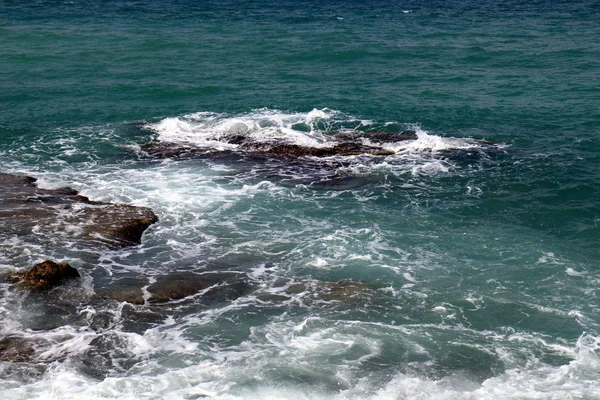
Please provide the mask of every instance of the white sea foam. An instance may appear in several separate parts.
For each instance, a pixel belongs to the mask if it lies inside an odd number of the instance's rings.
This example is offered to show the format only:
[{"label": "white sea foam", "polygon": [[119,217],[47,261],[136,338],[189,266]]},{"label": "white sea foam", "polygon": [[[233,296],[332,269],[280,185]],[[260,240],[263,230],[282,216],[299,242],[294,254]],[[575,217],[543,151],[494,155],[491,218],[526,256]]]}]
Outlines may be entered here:
[{"label": "white sea foam", "polygon": [[[276,139],[303,146],[316,147],[322,147],[327,145],[327,139],[317,128],[318,121],[328,121],[335,113],[327,109],[319,110],[315,109],[308,113],[285,113],[274,110],[262,109],[245,115],[233,116],[204,112],[175,117],[167,118],[157,123],[148,124],[147,127],[157,132],[159,141],[187,144],[219,150],[235,149],[238,145],[225,143],[222,139],[229,135],[243,135],[258,141],[268,141]],[[300,125],[310,131],[306,132],[294,129],[294,125]]]},{"label": "white sea foam", "polygon": [[[15,385],[6,383],[2,386],[4,399],[52,398],[71,399],[162,399],[184,399],[196,396],[206,396],[217,399],[329,399],[348,400],[365,399],[382,400],[415,399],[555,399],[571,398],[594,399],[600,395],[597,382],[600,377],[600,338],[583,334],[574,347],[564,349],[573,359],[559,367],[545,364],[534,358],[527,363],[515,366],[482,382],[477,382],[467,375],[459,373],[436,379],[409,372],[395,372],[382,377],[380,371],[366,372],[361,369],[385,351],[385,342],[390,335],[399,335],[395,340],[411,336],[411,331],[420,327],[387,326],[356,321],[337,322],[317,317],[288,318],[284,315],[263,326],[252,327],[250,338],[238,345],[230,347],[200,347],[186,339],[178,321],[169,317],[158,327],[147,330],[144,334],[120,333],[130,355],[143,358],[152,353],[164,355],[153,361],[147,359],[126,374],[98,380],[92,379],[70,368],[69,363],[53,363],[40,381]],[[68,354],[85,350],[94,334],[88,331],[63,330],[63,335],[74,337],[68,341]],[[428,352],[422,345],[408,341],[402,347],[406,352],[427,357]],[[209,311],[212,319],[232,311],[228,305],[219,315]],[[185,325],[188,330],[202,321],[189,319]],[[337,363],[331,365],[330,359],[338,359]],[[65,351],[64,346],[52,351]]]},{"label": "white sea foam", "polygon": [[384,149],[392,150],[397,152],[408,151],[431,151],[436,152],[448,150],[462,150],[477,149],[481,147],[481,143],[475,140],[467,138],[448,138],[430,134],[419,126],[414,125],[412,126],[417,136],[417,140],[411,141],[404,141],[396,143],[382,145]]},{"label": "white sea foam", "polygon": [[600,365],[597,353],[585,344],[578,343],[579,352],[576,359],[567,365],[559,367],[535,364],[526,369],[516,369],[510,370],[501,375],[484,381],[480,387],[466,379],[443,379],[439,381],[430,381],[417,377],[401,374],[397,376],[371,398],[382,399],[554,399],[576,398],[595,399],[600,395],[600,388],[594,381],[600,377]]},{"label": "white sea foam", "polygon": [[[234,116],[205,112],[167,118],[155,123],[150,123],[146,127],[154,131],[159,141],[175,143],[213,150],[235,150],[239,145],[227,143],[226,137],[234,135],[242,135],[256,142],[265,142],[276,141],[307,147],[331,147],[337,144],[334,132],[359,133],[361,129],[373,127],[375,123],[370,120],[362,120],[343,113],[325,108],[313,110],[307,113],[287,113],[276,110],[266,109],[256,110],[247,114]],[[408,172],[414,175],[424,174],[447,173],[453,168],[453,164],[447,160],[437,157],[438,153],[452,150],[457,151],[480,150],[483,146],[481,142],[467,138],[443,137],[429,133],[417,125],[406,125],[417,134],[417,140],[404,140],[388,143],[382,143],[369,139],[368,135],[362,139],[364,145],[395,153],[386,157],[343,156],[344,159],[353,161],[349,168],[362,175],[367,171],[388,170],[401,173]]]},{"label": "white sea foam", "polygon": [[581,277],[587,275],[587,273],[586,271],[582,271],[582,272],[574,270],[574,269],[569,267],[569,268],[566,269],[565,272],[567,275],[572,276]]},{"label": "white sea foam", "polygon": [[[146,232],[143,245],[114,252],[96,250],[62,253],[45,242],[22,243],[18,238],[7,239],[0,251],[1,272],[13,272],[16,259],[24,268],[43,255],[71,256],[101,283],[123,275],[138,274],[152,281],[156,275],[176,269],[204,268],[218,262],[247,271],[255,292],[216,306],[176,304],[132,307],[133,311],[162,313],[162,319],[141,330],[126,329],[125,303],[81,306],[75,324],[47,331],[29,331],[23,326],[31,312],[17,305],[19,295],[0,284],[0,335],[25,335],[46,341],[35,357],[47,369],[38,378],[27,380],[7,374],[11,363],[0,362],[2,399],[60,398],[65,399],[184,399],[205,397],[217,399],[490,399],[599,398],[598,338],[583,335],[577,344],[505,326],[494,331],[478,330],[464,323],[461,308],[439,297],[436,287],[447,274],[447,258],[435,245],[443,233],[405,230],[403,240],[395,240],[399,232],[391,228],[405,224],[401,212],[393,216],[400,220],[390,227],[374,221],[371,205],[383,198],[366,190],[353,197],[333,191],[312,190],[308,185],[285,185],[244,164],[244,169],[215,162],[175,161],[139,163],[130,160],[115,166],[91,162],[83,167],[26,171],[38,176],[43,187],[73,186],[92,199],[153,207],[161,221]],[[243,133],[259,140],[285,139],[302,145],[321,146],[329,144],[328,130],[363,128],[373,123],[350,118],[326,109],[297,114],[263,110],[240,116],[200,113],[151,124],[159,138],[224,149],[223,135]],[[477,150],[480,144],[469,139],[445,138],[416,128],[417,141],[383,144],[397,153],[386,157],[349,157],[350,164],[334,170],[353,176],[383,172],[417,176],[399,188],[420,193],[425,189],[418,176],[452,173],[458,168],[452,161],[436,156],[450,149]],[[358,277],[374,271],[388,287],[375,291],[387,301],[382,307],[390,318],[405,318],[404,324],[369,322],[377,316],[362,304],[339,308],[340,302],[319,298],[319,277]],[[481,381],[462,371],[435,377],[427,373],[433,369],[436,349],[451,342],[448,338],[499,359],[507,369]],[[107,378],[95,379],[78,370],[76,362],[85,356],[97,338],[115,339],[118,357],[134,361],[133,366],[109,370]],[[572,304],[566,309],[532,306],[537,311],[576,320],[590,327],[589,311]],[[585,269],[545,252],[541,264],[562,266],[560,270],[578,282]],[[341,218],[327,206],[344,204],[350,199],[364,206],[353,220]],[[464,297],[481,313],[485,303],[480,293],[467,292]],[[535,357],[547,353],[564,361],[551,364]],[[72,142],[60,142],[69,158],[75,155]],[[392,198],[394,206],[403,207],[403,199]],[[297,174],[311,179],[313,173],[300,170]],[[281,173],[280,164],[267,173]],[[412,235],[422,235],[421,241],[410,241]],[[360,312],[366,321],[352,319]]]}]

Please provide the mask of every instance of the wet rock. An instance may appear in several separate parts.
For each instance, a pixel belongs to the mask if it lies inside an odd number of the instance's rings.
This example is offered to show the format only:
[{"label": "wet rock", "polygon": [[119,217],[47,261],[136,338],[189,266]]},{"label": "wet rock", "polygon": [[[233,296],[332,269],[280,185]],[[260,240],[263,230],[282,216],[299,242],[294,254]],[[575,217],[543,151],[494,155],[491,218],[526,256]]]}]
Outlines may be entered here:
[{"label": "wet rock", "polygon": [[188,145],[165,142],[153,142],[141,146],[141,150],[151,156],[158,158],[196,158],[210,153],[209,150]]},{"label": "wet rock", "polygon": [[145,304],[145,298],[150,303],[164,303],[199,295],[203,301],[209,301],[213,302],[234,300],[251,290],[251,286],[238,274],[230,273],[205,273],[199,274],[191,272],[181,272],[157,277],[154,283],[147,285],[147,281],[143,279],[130,279],[114,286],[98,290],[98,295],[103,298],[127,302],[133,304]]},{"label": "wet rock", "polygon": [[105,299],[115,300],[119,302],[123,302],[140,305],[145,303],[144,296],[144,292],[142,288],[146,287],[149,283],[147,279],[143,278],[123,278],[118,281],[113,283],[107,287],[97,288],[96,292],[99,297]]},{"label": "wet rock", "polygon": [[35,356],[36,352],[36,348],[40,345],[39,341],[15,336],[8,336],[0,339],[0,361],[19,362],[30,362]]},{"label": "wet rock", "polygon": [[180,299],[197,294],[202,291],[224,282],[226,277],[212,274],[202,275],[196,274],[189,272],[159,277],[156,282],[148,287],[148,292],[151,293],[150,302],[163,302]]},{"label": "wet rock", "polygon": [[345,132],[341,133],[337,136],[338,140],[345,142],[362,142],[367,140],[373,143],[393,143],[416,140],[419,138],[414,131],[392,132],[367,131],[365,132]]},{"label": "wet rock", "polygon": [[243,144],[248,141],[248,138],[246,136],[242,135],[231,135],[225,137],[225,141],[230,144],[234,144],[238,145]]},{"label": "wet rock", "polygon": [[373,294],[377,287],[371,284],[365,282],[350,280],[343,280],[335,282],[327,282],[321,285],[318,294],[319,298],[326,301],[339,301],[346,302],[350,300],[358,300],[366,298]]},{"label": "wet rock", "polygon": [[133,334],[113,332],[102,334],[91,340],[84,352],[74,357],[74,363],[79,371],[89,376],[100,380],[112,375],[122,374],[131,368],[139,361],[139,357],[135,352],[131,350],[135,345]]},{"label": "wet rock", "polygon": [[[384,156],[395,154],[392,151],[373,146],[367,146],[356,143],[344,143],[330,147],[307,147],[294,144],[278,143],[270,144],[254,142],[240,142],[240,149],[245,151],[258,152],[279,156],[283,156],[291,158],[308,157],[319,157],[348,156],[365,154],[370,155]],[[193,158],[205,156],[212,152],[208,150],[191,146],[183,146],[172,143],[167,143],[159,142],[143,145],[141,149],[151,156],[161,158]]]},{"label": "wet rock", "polygon": [[99,204],[91,204],[70,216],[65,218],[66,223],[81,224],[84,220],[82,231],[82,236],[100,241],[114,247],[123,247],[133,245],[140,244],[143,232],[151,225],[158,221],[157,216],[149,208],[120,204],[111,204],[101,203]]},{"label": "wet rock", "polygon": [[173,300],[177,300],[202,293],[202,299],[212,301],[226,301],[233,300],[248,292],[252,288],[237,274],[225,274],[219,273],[197,274],[189,272],[186,272],[177,274],[159,277],[156,282],[148,287],[148,291],[151,295],[148,302],[165,302]]},{"label": "wet rock", "polygon": [[50,260],[45,261],[37,264],[29,271],[10,274],[6,277],[6,281],[10,283],[16,283],[20,286],[34,291],[47,290],[62,284],[68,280],[80,277],[79,272],[67,263],[57,263]]},{"label": "wet rock", "polygon": [[394,152],[377,147],[362,145],[358,143],[342,143],[332,147],[306,147],[293,144],[282,144],[269,147],[265,150],[267,153],[290,157],[321,157],[344,156],[349,156],[365,154],[383,156],[395,154]]},{"label": "wet rock", "polygon": [[18,234],[40,233],[52,236],[61,235],[78,238],[91,242],[100,243],[113,247],[121,247],[139,244],[143,233],[150,225],[159,220],[150,208],[92,201],[69,188],[51,190],[37,188],[35,178],[0,173],[0,226],[5,226],[8,231]]},{"label": "wet rock", "polygon": [[[23,385],[34,384],[40,381],[48,369],[48,365],[37,363],[32,364],[26,363],[7,362],[0,366],[0,374],[5,382],[18,382],[19,385]],[[5,385],[4,388],[9,388],[10,386]]]},{"label": "wet rock", "polygon": [[[249,137],[239,134],[216,138],[214,138],[228,144],[236,145],[239,151],[261,153],[289,158],[347,156],[362,155],[385,156],[394,154],[394,151],[381,148],[381,144],[405,141],[416,140],[417,136],[412,132],[403,133],[383,132],[361,132],[351,133],[331,132],[330,139],[332,145],[324,147],[318,147],[302,146],[281,141],[257,141]],[[215,152],[214,150],[196,147],[192,144],[161,142],[155,142],[144,145],[140,148],[150,156],[161,158],[192,158],[206,156]],[[372,143],[368,146],[365,141]]]}]

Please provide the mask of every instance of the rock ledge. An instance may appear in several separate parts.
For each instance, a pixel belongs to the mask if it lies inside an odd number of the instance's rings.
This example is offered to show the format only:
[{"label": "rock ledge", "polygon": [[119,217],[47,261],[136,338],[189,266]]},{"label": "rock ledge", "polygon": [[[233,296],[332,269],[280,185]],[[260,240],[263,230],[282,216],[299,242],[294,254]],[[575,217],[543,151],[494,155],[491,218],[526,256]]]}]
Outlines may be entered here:
[{"label": "rock ledge", "polygon": [[59,235],[76,238],[117,248],[141,243],[142,234],[151,225],[159,220],[151,209],[122,204],[115,204],[93,201],[70,188],[52,189],[39,189],[35,183],[37,179],[27,176],[22,176],[0,173],[0,226],[5,225],[8,232],[16,234],[32,234]]},{"label": "rock ledge", "polygon": [[57,263],[51,260],[47,260],[35,265],[31,270],[24,272],[19,272],[10,274],[6,277],[6,281],[10,283],[16,283],[23,287],[34,291],[38,291],[50,289],[72,279],[80,277],[79,272],[67,263]]}]

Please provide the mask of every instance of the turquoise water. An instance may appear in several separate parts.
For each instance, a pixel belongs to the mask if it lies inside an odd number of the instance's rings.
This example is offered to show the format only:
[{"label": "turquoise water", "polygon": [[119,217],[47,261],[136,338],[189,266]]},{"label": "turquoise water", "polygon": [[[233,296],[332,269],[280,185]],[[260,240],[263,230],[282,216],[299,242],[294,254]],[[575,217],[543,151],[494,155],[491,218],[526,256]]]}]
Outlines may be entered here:
[{"label": "turquoise water", "polygon": [[[600,6],[594,1],[522,3],[386,1],[278,2],[102,1],[0,2],[0,172],[34,175],[45,189],[69,185],[92,199],[152,207],[161,220],[145,233],[142,245],[118,251],[85,247],[69,237],[19,236],[0,230],[0,274],[28,267],[46,258],[68,261],[83,273],[82,285],[65,289],[74,302],[49,307],[0,283],[0,337],[17,336],[49,341],[30,363],[0,362],[0,388],[7,398],[338,399],[600,399],[600,300],[597,289],[600,282]],[[198,297],[163,306],[92,301],[95,291],[130,277],[154,278],[177,271],[215,271],[246,273],[253,290],[233,300],[211,302]],[[228,134],[243,134],[257,140],[281,140],[301,145],[326,145],[338,132],[411,131],[419,136],[415,142],[385,144],[394,155],[290,159],[254,157],[222,140]],[[189,159],[154,159],[139,149],[152,140],[206,148],[208,156]],[[336,299],[323,295],[334,282],[361,282]]]}]

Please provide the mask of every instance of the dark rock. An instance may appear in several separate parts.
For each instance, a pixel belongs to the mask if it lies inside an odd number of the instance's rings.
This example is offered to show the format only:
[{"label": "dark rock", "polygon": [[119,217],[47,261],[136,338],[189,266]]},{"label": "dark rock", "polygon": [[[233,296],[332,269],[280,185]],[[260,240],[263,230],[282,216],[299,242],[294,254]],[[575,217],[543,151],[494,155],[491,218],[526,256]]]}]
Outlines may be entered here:
[{"label": "dark rock", "polygon": [[[263,152],[268,154],[293,158],[306,157],[320,157],[343,156],[359,155],[364,154],[382,156],[391,155],[395,152],[372,146],[367,146],[357,143],[344,143],[331,147],[306,147],[294,144],[278,143],[273,144],[254,142],[245,142],[241,141],[235,144],[240,144],[240,149],[247,151],[258,152]],[[205,156],[211,153],[208,149],[196,148],[192,146],[169,143],[158,142],[147,144],[142,146],[142,150],[151,156],[161,158],[193,158]]]},{"label": "dark rock", "polygon": [[193,158],[202,156],[210,153],[209,150],[188,145],[166,142],[153,142],[141,146],[141,150],[151,156],[159,158]]},{"label": "dark rock", "polygon": [[109,204],[103,203],[91,205],[69,217],[65,218],[65,221],[75,224],[83,222],[83,236],[95,239],[115,247],[122,247],[141,243],[141,238],[143,233],[149,226],[158,221],[157,216],[149,208],[120,204]]},{"label": "dark rock", "polygon": [[148,285],[148,280],[144,278],[122,278],[106,287],[98,288],[96,289],[96,293],[100,298],[114,300],[121,302],[127,302],[127,303],[140,305],[145,303],[144,298],[144,293],[142,288]]},{"label": "dark rock", "polygon": [[6,281],[12,283],[17,283],[21,286],[34,291],[45,290],[52,288],[72,279],[80,277],[79,272],[67,263],[56,263],[50,260],[45,261],[37,264],[30,270],[26,272],[21,272],[10,274],[6,277]]},{"label": "dark rock", "polygon": [[5,225],[7,230],[19,234],[28,234],[34,231],[52,235],[63,235],[80,238],[84,240],[105,244],[112,247],[123,247],[140,243],[143,232],[152,224],[159,220],[150,208],[92,201],[69,188],[51,190],[38,188],[35,184],[36,178],[0,173],[0,226]]},{"label": "dark rock", "polygon": [[345,142],[360,142],[366,139],[372,142],[379,143],[393,143],[417,140],[418,136],[413,131],[397,132],[389,132],[368,131],[364,132],[356,132],[352,133],[346,132],[342,133],[337,136],[338,140]]},{"label": "dark rock", "polygon": [[108,332],[100,335],[93,339],[82,353],[74,357],[74,364],[80,372],[99,380],[103,379],[114,374],[121,374],[125,372],[135,365],[139,360],[135,353],[131,351],[132,344],[127,335],[123,335],[117,332]]},{"label": "dark rock", "polygon": [[8,336],[0,339],[0,361],[19,362],[30,362],[35,357],[36,349],[40,345],[40,341],[14,336]]},{"label": "dark rock", "polygon": [[205,301],[224,301],[233,300],[248,292],[251,288],[249,284],[236,273],[204,273],[181,272],[157,277],[155,282],[148,286],[145,279],[130,279],[113,286],[98,290],[98,295],[103,298],[127,302],[133,304],[145,304],[143,287],[147,288],[147,303],[165,303],[170,301],[179,300],[198,295]]},{"label": "dark rock", "polygon": [[243,143],[248,141],[248,139],[246,136],[240,135],[233,135],[225,137],[225,141],[230,144],[243,144]]},{"label": "dark rock", "polygon": [[[164,158],[211,158],[236,157],[240,159],[240,155],[266,160],[282,158],[287,160],[310,157],[316,159],[330,157],[344,157],[361,155],[382,156],[390,156],[397,152],[385,148],[385,145],[417,140],[418,136],[412,129],[400,132],[356,131],[339,131],[327,132],[328,146],[321,147],[302,146],[279,139],[269,140],[258,140],[242,134],[234,134],[225,136],[217,135],[210,139],[233,145],[228,150],[218,150],[207,147],[198,147],[191,143],[154,142],[143,145],[141,149],[151,157]],[[456,157],[473,156],[478,158],[484,155],[488,155],[500,150],[494,143],[486,140],[473,140],[483,152],[477,151],[468,152],[463,149],[437,151],[436,153],[445,158],[454,154]],[[336,159],[335,162],[343,162],[343,159]]]},{"label": "dark rock", "polygon": [[225,282],[229,276],[216,274],[205,274],[201,275],[190,272],[181,273],[159,277],[156,282],[148,287],[148,292],[151,293],[150,302],[166,302],[172,300],[176,300],[197,294],[199,292]]},{"label": "dark rock", "polygon": [[[238,151],[262,153],[290,158],[309,157],[320,157],[366,155],[382,156],[393,155],[393,151],[384,149],[376,144],[416,140],[417,136],[412,132],[404,133],[382,132],[342,132],[331,132],[330,139],[333,145],[326,147],[310,147],[291,144],[284,141],[271,141],[267,142],[257,141],[249,137],[239,134],[215,138],[229,144],[238,145]],[[161,142],[144,144],[140,149],[152,157],[165,158],[193,158],[206,156],[216,152],[212,149],[196,147],[192,144]],[[370,140],[375,145],[366,145],[362,142],[366,139]]]},{"label": "dark rock", "polygon": [[288,157],[320,157],[343,156],[348,156],[365,154],[382,156],[383,155],[392,155],[394,152],[371,146],[366,146],[356,143],[342,143],[333,147],[324,147],[320,148],[316,147],[305,147],[293,144],[283,144],[275,145],[266,149],[267,153],[280,155]]},{"label": "dark rock", "polygon": [[151,295],[148,302],[165,302],[173,300],[177,300],[196,295],[203,291],[202,298],[213,301],[220,301],[233,300],[239,297],[249,290],[251,287],[236,274],[230,273],[212,273],[198,274],[190,272],[183,272],[181,273],[159,277],[156,282],[148,287],[148,291]]},{"label": "dark rock", "polygon": [[307,294],[321,299],[330,300],[343,300],[364,294],[376,290],[377,286],[364,282],[347,279],[338,281],[304,281],[291,283],[285,290],[288,295]]},{"label": "dark rock", "polygon": [[336,301],[347,302],[351,300],[359,300],[367,298],[373,294],[377,287],[371,284],[365,282],[350,280],[340,280],[342,281],[330,282],[325,282],[321,284],[318,293],[316,294],[318,298],[327,301]]}]

